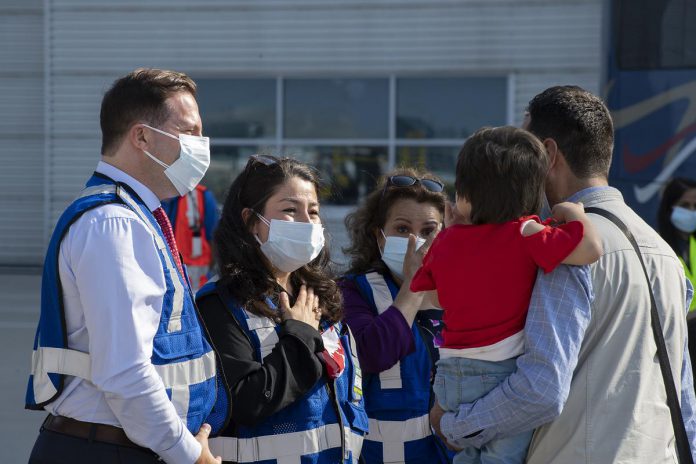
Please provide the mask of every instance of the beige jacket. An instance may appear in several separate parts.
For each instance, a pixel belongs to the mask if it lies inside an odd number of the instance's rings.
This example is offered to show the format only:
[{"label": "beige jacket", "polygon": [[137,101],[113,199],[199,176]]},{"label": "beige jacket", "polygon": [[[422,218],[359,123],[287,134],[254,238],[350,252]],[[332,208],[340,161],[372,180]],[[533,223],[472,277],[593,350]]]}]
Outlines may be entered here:
[{"label": "beige jacket", "polygon": [[[676,463],[673,431],[650,322],[650,299],[643,271],[637,256],[629,241],[615,225],[603,217],[590,215],[603,239],[604,255],[591,268],[595,299],[592,305],[592,318],[583,340],[568,399],[559,417],[536,431],[529,449],[527,462],[533,464],[563,463],[631,463]],[[645,259],[661,319],[669,356],[678,394],[680,390],[682,362],[686,340],[686,282],[682,266],[670,247],[639,217],[625,204],[621,195],[616,189],[608,188],[589,192],[578,199],[587,207],[598,207],[608,210],[620,218],[634,234]]]}]

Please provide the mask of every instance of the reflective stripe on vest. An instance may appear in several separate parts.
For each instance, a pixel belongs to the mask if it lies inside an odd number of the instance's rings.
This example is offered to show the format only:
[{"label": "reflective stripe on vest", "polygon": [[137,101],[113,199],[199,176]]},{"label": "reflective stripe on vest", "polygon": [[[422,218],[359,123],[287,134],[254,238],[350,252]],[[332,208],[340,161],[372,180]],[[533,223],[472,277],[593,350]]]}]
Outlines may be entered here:
[{"label": "reflective stripe on vest", "polygon": [[[48,400],[58,393],[48,374],[57,374],[77,377],[91,381],[91,356],[87,353],[62,347],[38,346],[32,353],[32,386],[35,400],[37,404]],[[151,232],[157,247],[169,272],[173,290],[172,295],[172,312],[167,324],[167,333],[177,332],[183,328],[181,321],[185,291],[167,245],[156,228],[146,215],[142,208],[124,188],[113,184],[102,184],[84,188],[75,200],[102,194],[118,196]],[[216,374],[216,364],[214,351],[209,351],[198,358],[164,365],[153,364],[165,387],[171,390],[171,399],[179,415],[184,418],[188,417],[190,394],[190,386],[202,383],[214,378]]]},{"label": "reflective stripe on vest", "polygon": [[147,227],[155,238],[158,248],[161,250],[164,257],[166,266],[170,274],[172,283],[174,287],[173,301],[173,305],[167,328],[168,333],[180,331],[182,327],[181,320],[183,309],[184,288],[178,270],[172,258],[171,251],[147,217],[145,217],[140,207],[125,189],[116,186],[116,193],[136,214]]},{"label": "reflective stripe on vest", "polygon": [[203,201],[199,201],[199,194],[202,198],[203,193],[199,189],[195,189],[185,195],[187,209],[186,214],[190,230],[198,232],[198,236],[192,236],[191,251],[191,258],[199,258],[202,254],[202,239],[201,235],[202,227],[200,223],[201,215],[199,208],[203,206]]},{"label": "reflective stripe on vest", "polygon": [[206,215],[216,215],[215,211],[206,210],[206,204],[205,200],[207,191],[205,187],[199,185],[193,190],[185,195],[173,200],[172,213],[176,213],[171,218],[177,243],[185,264],[189,267],[196,267],[200,275],[210,267],[212,260],[211,245],[206,236],[212,231],[206,230]]},{"label": "reflective stripe on vest", "polygon": [[173,305],[172,313],[168,322],[167,332],[181,331],[181,316],[183,309],[183,295],[184,289],[180,280],[178,271],[173,261],[170,250],[150,221],[145,216],[137,203],[126,190],[116,185],[109,184],[86,187],[77,198],[81,198],[98,194],[115,194],[120,197],[149,229],[155,240],[158,249],[162,251],[168,271],[170,272],[171,280],[174,286]]},{"label": "reflective stripe on vest", "polygon": [[369,418],[369,432],[365,439],[371,441],[379,442],[383,444],[383,458],[385,463],[401,463],[405,462],[405,443],[411,441],[422,439],[430,436],[431,432],[430,423],[428,414],[419,417],[410,419],[403,421],[381,421]]},{"label": "reflective stripe on vest", "polygon": [[[341,448],[341,426],[337,424],[329,424],[304,431],[250,438],[220,437],[208,439],[211,453],[216,456],[221,456],[223,461],[232,461],[240,463],[249,463],[268,460],[276,460],[278,464],[300,464],[302,457],[335,448]],[[355,433],[349,427],[344,427],[343,432],[346,443],[346,449],[351,452],[353,464],[357,464],[360,451],[362,447],[363,437]]]},{"label": "reflective stripe on vest", "polygon": [[353,368],[354,372],[353,393],[353,401],[361,401],[363,394],[362,373],[357,353],[357,349],[354,336],[349,326],[346,324],[345,326],[347,330],[351,351],[351,355]]},{"label": "reflective stripe on vest", "polygon": [[279,340],[277,332],[277,326],[270,318],[253,314],[245,310],[243,310],[246,316],[247,316],[246,323],[249,330],[255,333],[258,338],[261,358],[261,363],[263,363],[263,359],[272,352]]},{"label": "reflective stripe on vest", "polygon": [[[48,372],[78,377],[91,381],[91,359],[89,354],[75,350],[51,347],[40,347],[32,352],[32,373]],[[165,388],[185,386],[201,383],[215,376],[216,372],[215,354],[212,350],[200,357],[182,362],[163,365],[152,365],[162,380]]]},{"label": "reflective stripe on vest", "polygon": [[[379,314],[385,312],[393,303],[391,292],[384,278],[378,273],[372,272],[365,275],[366,279],[372,290],[375,305]],[[379,376],[381,389],[402,389],[401,366],[400,361],[398,361],[392,367],[379,373]]]}]

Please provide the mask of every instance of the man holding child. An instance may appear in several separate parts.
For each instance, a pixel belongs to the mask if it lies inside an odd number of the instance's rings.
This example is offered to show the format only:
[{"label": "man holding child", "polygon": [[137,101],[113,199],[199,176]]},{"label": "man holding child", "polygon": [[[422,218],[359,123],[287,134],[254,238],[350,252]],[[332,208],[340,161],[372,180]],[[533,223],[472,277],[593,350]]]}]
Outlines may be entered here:
[{"label": "man holding child", "polygon": [[[602,240],[603,253],[597,262],[588,266],[561,266],[549,274],[538,272],[525,325],[524,352],[516,359],[517,370],[480,399],[460,405],[457,411],[445,413],[436,405],[431,412],[431,422],[449,441],[481,448],[492,440],[537,428],[527,454],[527,463],[609,462],[640,463],[675,462],[675,439],[651,326],[651,298],[639,257],[622,231],[609,220],[596,214],[589,215]],[[612,117],[601,99],[578,87],[564,86],[549,88],[531,100],[525,125],[545,146],[550,159],[544,192],[551,206],[566,200],[609,211],[627,225],[639,245],[648,274],[662,326],[689,444],[693,453],[696,434],[695,398],[686,337],[686,314],[693,291],[676,256],[660,236],[625,204],[619,191],[607,185],[613,145]]]}]

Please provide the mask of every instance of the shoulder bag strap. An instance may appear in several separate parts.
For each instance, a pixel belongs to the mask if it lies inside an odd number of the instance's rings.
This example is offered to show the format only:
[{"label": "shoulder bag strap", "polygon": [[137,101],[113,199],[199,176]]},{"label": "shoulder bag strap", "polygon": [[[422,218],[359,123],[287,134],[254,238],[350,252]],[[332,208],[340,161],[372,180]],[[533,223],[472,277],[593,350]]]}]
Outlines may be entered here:
[{"label": "shoulder bag strap", "polygon": [[606,210],[594,207],[585,208],[585,212],[602,216],[614,223],[626,236],[636,252],[639,258],[649,288],[651,304],[651,326],[657,348],[659,362],[666,389],[668,405],[670,409],[671,418],[676,440],[676,446],[680,462],[693,464],[693,460],[688,439],[685,428],[675,384],[671,369],[661,324],[652,288],[646,267],[639,247],[633,235],[627,227],[617,216]]}]

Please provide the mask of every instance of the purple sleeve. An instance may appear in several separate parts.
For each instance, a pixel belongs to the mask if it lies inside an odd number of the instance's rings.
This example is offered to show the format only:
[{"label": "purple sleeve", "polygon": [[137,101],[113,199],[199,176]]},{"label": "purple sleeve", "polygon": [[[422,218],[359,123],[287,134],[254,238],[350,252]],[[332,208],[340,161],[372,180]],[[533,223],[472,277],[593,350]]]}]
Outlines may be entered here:
[{"label": "purple sleeve", "polygon": [[366,373],[379,373],[391,367],[398,361],[415,350],[415,343],[411,329],[401,313],[395,306],[390,306],[386,311],[379,315],[375,314],[369,304],[361,295],[354,282],[342,279],[339,283],[343,294],[344,304],[344,319],[350,328],[356,340],[358,355],[362,370]]}]

